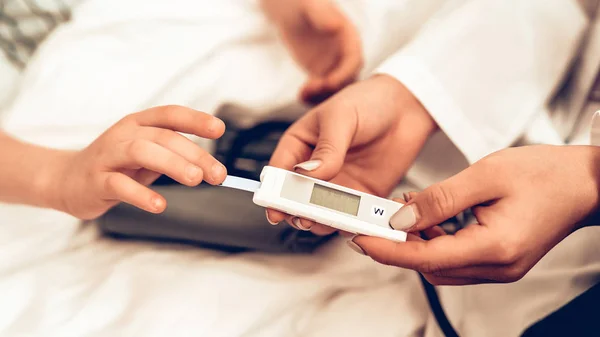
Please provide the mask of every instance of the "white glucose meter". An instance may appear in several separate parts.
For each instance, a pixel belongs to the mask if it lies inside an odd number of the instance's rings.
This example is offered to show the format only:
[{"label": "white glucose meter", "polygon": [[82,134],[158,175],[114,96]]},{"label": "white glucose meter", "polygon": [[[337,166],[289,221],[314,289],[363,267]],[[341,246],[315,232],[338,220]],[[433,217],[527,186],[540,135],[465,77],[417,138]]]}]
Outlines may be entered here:
[{"label": "white glucose meter", "polygon": [[401,208],[402,204],[366,193],[302,175],[275,167],[267,166],[261,171],[260,182],[236,177],[228,176],[222,185],[254,192],[253,202],[260,206],[281,211],[291,215],[310,220],[350,233],[379,237],[398,242],[406,241],[407,233],[391,228],[389,224],[390,217]]}]

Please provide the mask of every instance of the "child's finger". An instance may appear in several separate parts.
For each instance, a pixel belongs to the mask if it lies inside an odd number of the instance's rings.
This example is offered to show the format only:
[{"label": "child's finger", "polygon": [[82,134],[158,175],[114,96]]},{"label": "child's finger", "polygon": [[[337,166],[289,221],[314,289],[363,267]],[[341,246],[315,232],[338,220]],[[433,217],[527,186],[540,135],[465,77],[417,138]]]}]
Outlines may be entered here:
[{"label": "child's finger", "polygon": [[189,139],[178,133],[170,130],[151,127],[149,128],[144,128],[144,133],[147,133],[144,138],[148,138],[163,147],[179,155],[188,161],[196,165],[202,169],[204,174],[204,180],[214,185],[221,184],[226,177],[227,172],[225,166],[215,159],[212,155]]},{"label": "child's finger", "polygon": [[192,134],[205,138],[215,139],[221,137],[225,130],[225,124],[219,119],[211,115],[188,108],[180,106],[163,106],[146,110],[132,115],[137,124],[141,126],[149,126],[168,129],[185,133]]},{"label": "child's finger", "polygon": [[114,169],[125,168],[145,168],[158,173],[164,174],[184,185],[195,186],[199,184],[203,178],[203,172],[201,168],[185,159],[181,156],[153,142],[143,139],[137,139],[130,142],[124,143],[117,152],[114,165]]},{"label": "child's finger", "polygon": [[106,175],[103,182],[104,191],[103,195],[109,200],[121,201],[132,205],[146,211],[153,213],[161,213],[166,207],[166,201],[162,196],[132,179],[124,174],[116,172],[111,172]]}]

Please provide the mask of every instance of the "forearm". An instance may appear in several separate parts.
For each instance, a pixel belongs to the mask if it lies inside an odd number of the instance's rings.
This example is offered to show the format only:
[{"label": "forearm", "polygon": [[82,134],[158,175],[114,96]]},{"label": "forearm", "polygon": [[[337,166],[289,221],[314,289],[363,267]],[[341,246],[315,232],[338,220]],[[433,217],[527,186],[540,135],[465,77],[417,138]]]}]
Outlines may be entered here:
[{"label": "forearm", "polygon": [[377,72],[392,75],[404,84],[424,105],[448,137],[470,162],[475,162],[488,154],[513,144],[523,133],[548,99],[561,79],[577,47],[586,22],[575,0],[549,3],[541,0],[523,2],[516,0],[504,1],[481,0],[452,2],[455,8],[438,12],[410,43],[392,56],[379,68]]},{"label": "forearm", "polygon": [[41,207],[56,208],[55,199],[51,196],[56,192],[53,186],[57,184],[56,177],[60,167],[65,163],[70,152],[49,149],[21,142],[0,131],[0,181],[0,202],[17,203],[26,204]]}]

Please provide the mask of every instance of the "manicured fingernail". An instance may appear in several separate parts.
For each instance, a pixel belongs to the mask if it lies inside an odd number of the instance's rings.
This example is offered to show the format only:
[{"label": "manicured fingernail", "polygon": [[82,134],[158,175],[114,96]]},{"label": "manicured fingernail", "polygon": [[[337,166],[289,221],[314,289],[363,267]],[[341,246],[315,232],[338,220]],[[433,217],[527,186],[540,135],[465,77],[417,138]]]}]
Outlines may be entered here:
[{"label": "manicured fingernail", "polygon": [[410,200],[410,194],[408,193],[403,193],[404,200],[407,202]]},{"label": "manicured fingernail", "polygon": [[202,170],[198,167],[192,164],[188,164],[186,171],[186,173],[187,177],[190,182],[194,182],[198,176],[201,171]]},{"label": "manicured fingernail", "polygon": [[279,224],[278,223],[273,221],[269,218],[269,214],[267,210],[265,210],[266,216],[267,221],[272,225],[274,226]]},{"label": "manicured fingernail", "polygon": [[346,242],[349,247],[357,253],[358,253],[361,255],[366,255],[365,251],[357,244],[352,240],[350,240]]},{"label": "manicured fingernail", "polygon": [[297,228],[304,231],[308,231],[312,228],[311,227],[307,227],[303,225],[301,219],[296,217],[295,216],[292,220],[292,221]]},{"label": "manicured fingernail", "polygon": [[221,178],[225,175],[226,175],[225,171],[226,171],[225,167],[221,164],[219,163],[217,163],[213,165],[211,169],[212,178],[215,180],[219,180]]},{"label": "manicured fingernail", "polygon": [[162,210],[163,206],[163,202],[161,198],[157,197],[153,197],[151,202],[154,209],[154,210],[158,212]]},{"label": "manicured fingernail", "polygon": [[409,204],[408,206],[404,206],[399,209],[390,219],[390,226],[395,229],[402,230],[408,229],[416,224],[417,218],[414,206]]},{"label": "manicured fingernail", "polygon": [[299,168],[308,171],[312,171],[316,169],[321,166],[322,162],[321,160],[311,160],[298,164],[294,166],[294,169],[298,169]]},{"label": "manicured fingernail", "polygon": [[291,222],[288,220],[285,221],[292,227],[298,230],[300,230],[300,228],[298,228],[294,222],[294,218],[292,218]]}]

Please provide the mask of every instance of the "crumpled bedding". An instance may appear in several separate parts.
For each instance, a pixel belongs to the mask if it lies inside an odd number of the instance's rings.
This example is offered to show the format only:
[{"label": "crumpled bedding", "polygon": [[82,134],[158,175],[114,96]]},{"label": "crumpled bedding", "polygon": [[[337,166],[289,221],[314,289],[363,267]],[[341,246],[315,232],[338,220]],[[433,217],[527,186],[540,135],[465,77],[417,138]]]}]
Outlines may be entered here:
[{"label": "crumpled bedding", "polygon": [[325,336],[371,336],[376,330],[378,336],[419,336],[427,313],[427,306],[415,273],[379,265],[349,250],[340,239],[323,247],[311,255],[269,255],[258,253],[228,254],[191,246],[136,242],[121,242],[101,237],[93,224],[80,224],[77,220],[56,212],[19,206],[1,206],[0,211],[3,217],[0,233],[0,254],[3,264],[0,271],[0,335],[5,336]]}]

